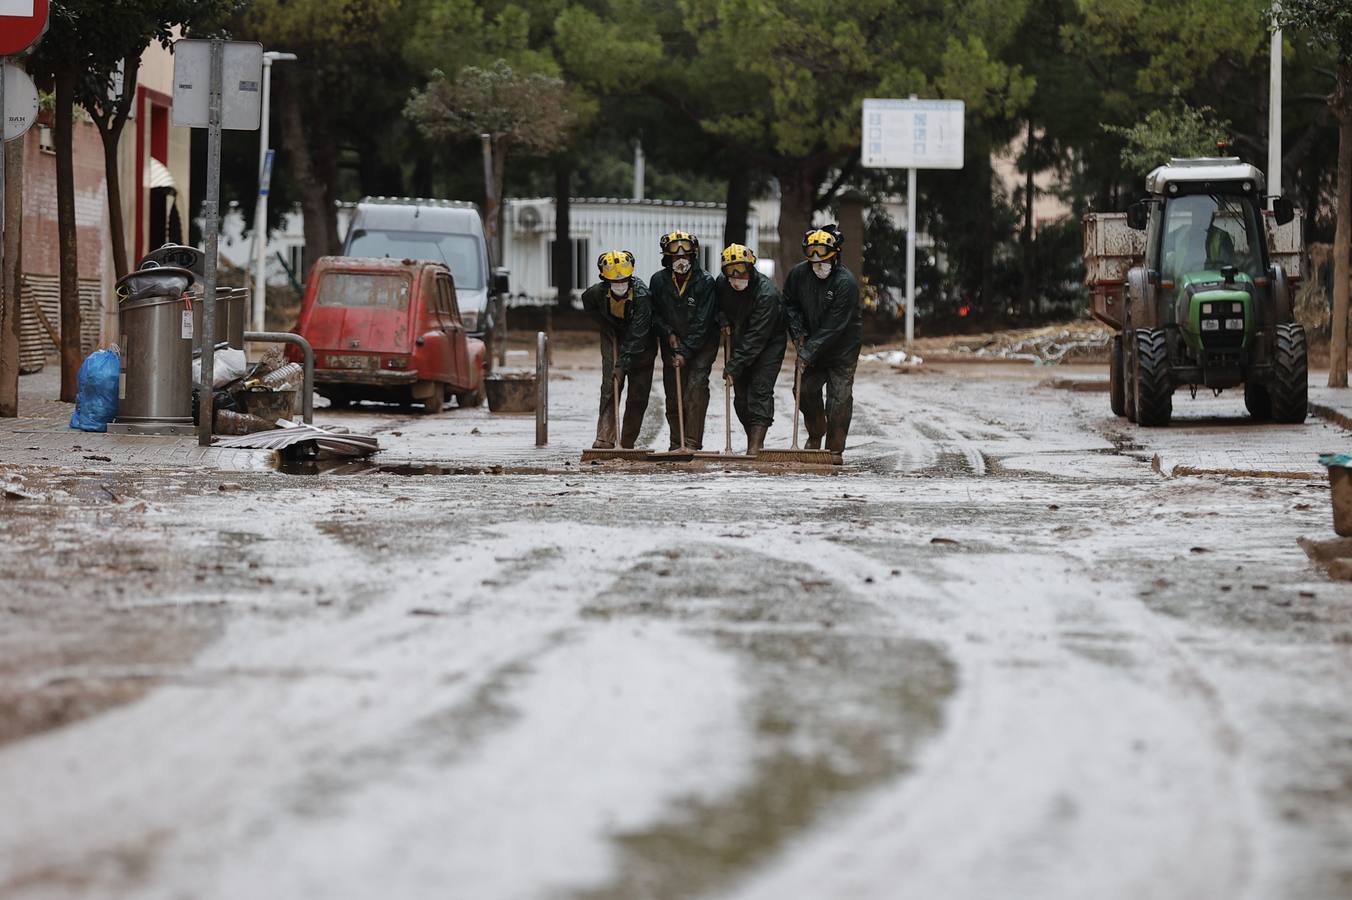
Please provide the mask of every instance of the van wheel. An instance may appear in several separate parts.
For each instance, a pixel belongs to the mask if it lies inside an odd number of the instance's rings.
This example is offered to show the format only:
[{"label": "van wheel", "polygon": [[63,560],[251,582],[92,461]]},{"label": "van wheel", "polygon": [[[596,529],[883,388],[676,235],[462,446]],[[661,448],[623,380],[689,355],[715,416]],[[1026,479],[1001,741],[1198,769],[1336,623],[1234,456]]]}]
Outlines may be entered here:
[{"label": "van wheel", "polygon": [[480,406],[484,399],[484,392],[482,386],[474,391],[455,394],[459,408],[475,408]]}]

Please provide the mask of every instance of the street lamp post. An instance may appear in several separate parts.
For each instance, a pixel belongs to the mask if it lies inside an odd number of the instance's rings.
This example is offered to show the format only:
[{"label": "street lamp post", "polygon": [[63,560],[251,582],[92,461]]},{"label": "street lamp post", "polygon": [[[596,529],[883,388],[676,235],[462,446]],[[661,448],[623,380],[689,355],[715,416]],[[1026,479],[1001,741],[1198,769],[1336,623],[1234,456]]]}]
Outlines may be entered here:
[{"label": "street lamp post", "polygon": [[[1270,62],[1268,148],[1268,194],[1274,199],[1282,194],[1282,29],[1273,26],[1270,37]],[[1280,2],[1274,2],[1272,8],[1273,17],[1280,11]],[[1271,199],[1268,208],[1273,208]]]},{"label": "street lamp post", "polygon": [[265,270],[267,239],[267,212],[272,163],[269,135],[271,70],[273,61],[293,61],[298,58],[294,53],[274,51],[268,51],[263,54],[263,71],[261,125],[259,153],[259,188],[257,200],[253,243],[254,259],[253,293],[251,307],[251,331],[265,331],[264,321],[266,290]]}]

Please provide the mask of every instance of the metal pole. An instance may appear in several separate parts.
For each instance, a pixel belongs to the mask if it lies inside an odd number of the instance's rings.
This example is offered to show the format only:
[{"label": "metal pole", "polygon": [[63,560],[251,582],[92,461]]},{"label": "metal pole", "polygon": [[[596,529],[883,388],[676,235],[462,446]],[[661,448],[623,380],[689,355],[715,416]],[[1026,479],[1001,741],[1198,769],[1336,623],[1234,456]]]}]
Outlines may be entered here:
[{"label": "metal pole", "polygon": [[537,332],[536,368],[537,390],[536,413],[536,447],[545,447],[548,442],[548,379],[549,373],[548,350],[548,337],[545,332]]},{"label": "metal pole", "polygon": [[7,299],[8,279],[5,266],[4,243],[6,222],[5,217],[5,199],[7,186],[5,180],[6,151],[5,147],[8,137],[8,118],[5,106],[5,93],[6,71],[8,60],[6,56],[0,56],[0,312],[8,309],[5,304]]},{"label": "metal pole", "polygon": [[633,200],[645,200],[645,189],[646,173],[645,158],[641,140],[634,140],[634,163]]},{"label": "metal pole", "polygon": [[915,291],[915,260],[917,208],[917,169],[908,169],[906,271],[906,296],[905,339],[908,346],[914,339]]},{"label": "metal pole", "polygon": [[264,327],[264,317],[266,297],[265,268],[267,237],[267,212],[270,183],[271,158],[269,141],[270,91],[272,60],[265,52],[263,62],[259,158],[259,184],[254,227],[254,256],[253,291],[250,320],[253,331],[261,331]]},{"label": "metal pole", "polygon": [[208,147],[206,193],[203,203],[203,215],[205,231],[205,260],[201,346],[201,381],[199,388],[198,442],[200,446],[209,446],[212,440],[215,320],[219,225],[219,206],[222,124],[222,98],[224,41],[214,38],[210,44],[210,72],[208,110]]},{"label": "metal pole", "polygon": [[[1274,199],[1282,195],[1282,33],[1280,28],[1273,28],[1271,36],[1270,63],[1268,167],[1267,165],[1268,194]],[[1272,9],[1274,16],[1280,11],[1280,3],[1274,2]]]}]

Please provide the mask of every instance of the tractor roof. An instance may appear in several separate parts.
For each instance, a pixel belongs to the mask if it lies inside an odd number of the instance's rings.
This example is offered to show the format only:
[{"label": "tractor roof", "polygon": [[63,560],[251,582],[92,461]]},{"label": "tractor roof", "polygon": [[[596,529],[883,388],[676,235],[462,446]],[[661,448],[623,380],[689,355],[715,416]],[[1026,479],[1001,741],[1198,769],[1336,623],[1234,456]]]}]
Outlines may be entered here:
[{"label": "tractor roof", "polygon": [[1169,184],[1190,185],[1221,183],[1238,183],[1242,187],[1246,181],[1250,185],[1246,192],[1262,193],[1264,186],[1264,176],[1260,170],[1234,157],[1201,157],[1197,158],[1173,158],[1167,165],[1159,166],[1147,176],[1146,187],[1151,194],[1163,194],[1169,191]]}]

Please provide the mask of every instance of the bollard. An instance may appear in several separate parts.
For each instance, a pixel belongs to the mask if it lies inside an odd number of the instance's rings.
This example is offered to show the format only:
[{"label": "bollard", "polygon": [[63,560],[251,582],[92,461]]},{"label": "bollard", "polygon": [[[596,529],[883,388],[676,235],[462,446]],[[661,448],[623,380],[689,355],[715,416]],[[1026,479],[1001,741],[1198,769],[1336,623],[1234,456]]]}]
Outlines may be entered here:
[{"label": "bollard", "polygon": [[536,407],[536,447],[545,447],[548,442],[548,377],[549,373],[548,338],[546,332],[538,332],[537,337],[536,366],[537,398]]}]

